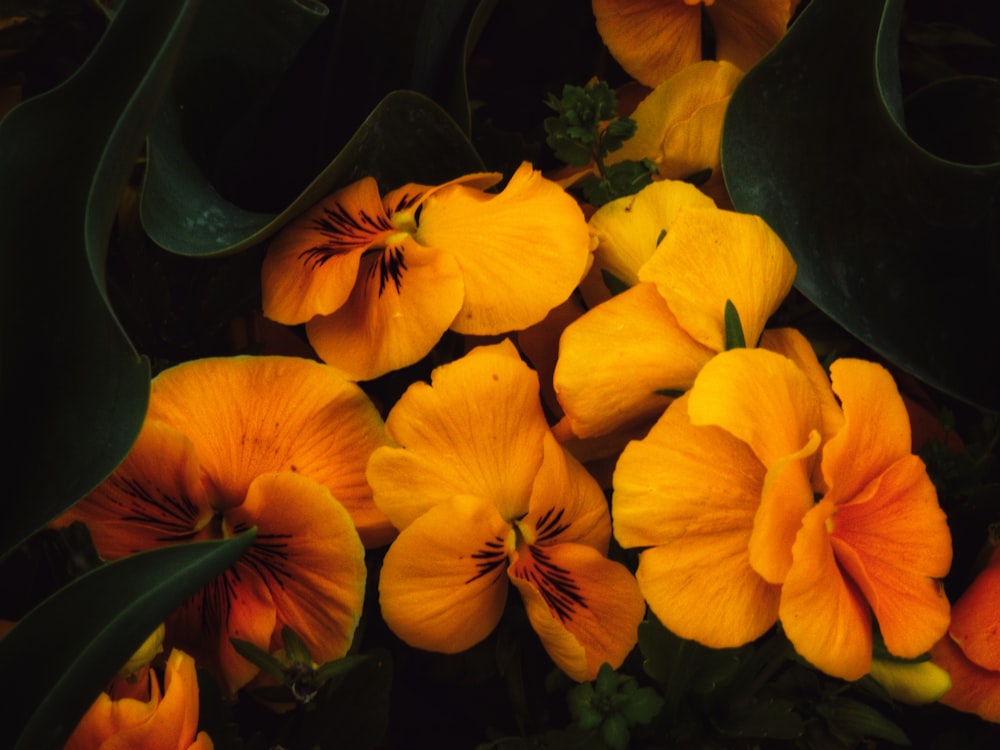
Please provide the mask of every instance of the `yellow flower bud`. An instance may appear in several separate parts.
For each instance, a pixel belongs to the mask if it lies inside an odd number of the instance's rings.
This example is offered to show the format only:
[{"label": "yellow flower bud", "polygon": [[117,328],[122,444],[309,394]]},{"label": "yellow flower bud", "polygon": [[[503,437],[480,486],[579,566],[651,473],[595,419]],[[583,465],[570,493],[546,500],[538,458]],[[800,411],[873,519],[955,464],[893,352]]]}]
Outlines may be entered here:
[{"label": "yellow flower bud", "polygon": [[951,688],[951,679],[947,671],[930,661],[910,662],[875,658],[872,662],[870,674],[889,694],[892,698],[900,702],[915,705],[927,704],[936,701]]}]

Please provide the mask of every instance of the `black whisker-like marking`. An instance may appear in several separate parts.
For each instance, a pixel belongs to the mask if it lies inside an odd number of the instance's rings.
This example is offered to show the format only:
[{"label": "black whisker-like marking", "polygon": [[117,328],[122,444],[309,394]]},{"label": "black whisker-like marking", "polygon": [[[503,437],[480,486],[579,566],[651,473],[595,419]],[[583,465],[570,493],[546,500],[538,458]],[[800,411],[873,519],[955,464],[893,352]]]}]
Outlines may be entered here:
[{"label": "black whisker-like marking", "polygon": [[386,215],[373,216],[363,209],[355,216],[338,203],[334,207],[323,208],[323,216],[314,220],[313,228],[324,238],[324,242],[302,251],[299,256],[303,263],[315,268],[322,265],[332,257],[363,247],[370,243],[375,236],[394,229],[394,225]]},{"label": "black whisker-like marking", "polygon": [[466,585],[498,569],[508,561],[503,538],[495,537],[494,540],[488,541],[484,544],[484,548],[472,554],[471,558],[480,561],[476,563],[477,573],[465,581]]},{"label": "black whisker-like marking", "polygon": [[574,612],[579,608],[589,608],[585,598],[580,592],[569,571],[551,562],[549,555],[540,547],[531,544],[530,551],[536,564],[518,567],[515,574],[535,586],[553,614],[564,623],[573,619]]},{"label": "black whisker-like marking", "polygon": [[556,513],[554,508],[549,508],[538,520],[535,525],[537,533],[537,541],[545,541],[557,536],[572,526],[571,522],[560,523],[566,510],[562,507]]}]

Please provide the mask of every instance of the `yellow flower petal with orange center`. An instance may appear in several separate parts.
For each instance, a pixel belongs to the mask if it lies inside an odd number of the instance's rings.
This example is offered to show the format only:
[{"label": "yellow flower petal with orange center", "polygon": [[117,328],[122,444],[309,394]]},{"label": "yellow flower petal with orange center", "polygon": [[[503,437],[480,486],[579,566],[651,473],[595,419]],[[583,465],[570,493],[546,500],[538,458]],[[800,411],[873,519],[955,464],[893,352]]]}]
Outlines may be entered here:
[{"label": "yellow flower petal with orange center", "polygon": [[567,675],[578,681],[593,680],[602,664],[606,662],[617,668],[623,663],[637,641],[638,626],[645,614],[645,605],[634,578],[624,566],[608,559],[599,551],[587,545],[571,543],[542,544],[522,546],[513,556],[507,575],[523,597],[530,622],[553,660]]},{"label": "yellow flower petal with orange center", "polygon": [[641,553],[637,576],[641,590],[654,613],[672,632],[717,648],[737,646],[757,638],[776,622],[779,588],[766,582],[750,565],[748,546],[766,469],[746,445],[718,427],[692,425],[687,413],[688,395],[675,400],[645,438],[630,443],[623,452],[615,469],[612,508],[616,538],[624,547],[649,547]]},{"label": "yellow flower petal with orange center", "polygon": [[513,533],[511,524],[502,517],[489,499],[468,495],[457,495],[430,509],[403,529],[385,555],[379,579],[380,604],[384,620],[394,633],[411,646],[444,653],[455,653],[468,649],[488,636],[498,623],[506,602],[507,589],[508,535]]},{"label": "yellow flower petal with orange center", "polygon": [[387,518],[375,507],[365,473],[368,458],[376,447],[388,444],[380,414],[362,389],[323,364],[291,357],[235,357],[194,360],[166,370],[153,379],[148,418],[162,421],[183,432],[193,443],[217,511],[242,503],[253,480],[262,473],[289,471],[304,474],[327,486],[335,498],[349,510],[366,546],[379,546],[392,538],[393,530]]},{"label": "yellow flower petal with orange center", "polygon": [[706,347],[720,352],[725,348],[724,312],[727,300],[732,302],[739,314],[747,346],[756,346],[766,323],[790,291],[795,277],[796,264],[783,242],[760,217],[717,209],[688,207],[680,212],[656,252],[639,272],[640,280],[654,282],[684,330]]},{"label": "yellow flower petal with orange center", "polygon": [[430,384],[416,382],[403,394],[386,419],[387,432],[399,446],[376,449],[368,463],[367,476],[375,494],[377,506],[402,530],[430,508],[460,493],[493,498],[500,515],[508,520],[525,514],[542,458],[542,440],[549,430],[538,397],[538,376],[524,364],[510,340],[500,344],[476,348],[462,359],[462,367],[446,365],[433,370]]}]

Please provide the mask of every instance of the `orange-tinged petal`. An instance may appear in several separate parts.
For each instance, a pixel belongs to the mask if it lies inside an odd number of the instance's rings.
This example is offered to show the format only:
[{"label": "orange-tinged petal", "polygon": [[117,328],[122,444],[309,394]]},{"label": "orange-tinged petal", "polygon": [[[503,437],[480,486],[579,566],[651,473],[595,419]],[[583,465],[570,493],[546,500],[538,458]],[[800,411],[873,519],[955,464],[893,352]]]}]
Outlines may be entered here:
[{"label": "orange-tinged petal", "polygon": [[804,516],[802,526],[793,548],[793,563],[781,588],[779,618],[786,634],[798,653],[820,670],[846,680],[856,680],[869,672],[872,658],[872,639],[870,611],[860,591],[841,571],[830,541],[828,526],[837,506],[825,498]]},{"label": "orange-tinged petal", "polygon": [[508,576],[523,597],[530,622],[556,665],[577,681],[593,680],[603,662],[618,668],[636,644],[638,626],[645,615],[646,608],[633,575],[622,565],[607,558],[591,546],[570,543],[550,545],[540,544],[520,547],[508,571]]},{"label": "orange-tinged petal", "polygon": [[768,469],[753,526],[749,547],[751,565],[759,574],[771,583],[782,583],[792,563],[792,548],[804,514],[813,506],[814,500],[810,482],[811,459],[820,446],[820,434],[815,430],[810,433],[809,440],[800,450],[781,459]]},{"label": "orange-tinged petal", "polygon": [[533,544],[546,545],[572,542],[592,547],[606,555],[611,535],[611,521],[607,501],[601,488],[596,481],[556,440],[549,432],[543,439],[543,460],[532,489],[528,513],[516,523],[519,529],[528,529]]},{"label": "orange-tinged petal", "polygon": [[359,263],[363,252],[397,231],[383,207],[376,181],[370,177],[366,177],[330,195],[291,223],[270,243],[262,267],[262,302],[265,316],[278,322],[291,325],[303,323],[315,316],[330,314],[345,304],[358,276]]},{"label": "orange-tinged petal", "polygon": [[720,352],[725,348],[724,314],[727,301],[731,301],[739,315],[747,345],[755,347],[766,323],[790,291],[796,272],[796,264],[783,242],[760,217],[712,208],[687,207],[681,211],[657,250],[638,274],[641,280],[654,282],[684,330],[705,346]]},{"label": "orange-tinged petal", "polygon": [[944,512],[939,508],[936,492],[920,459],[910,454],[893,464],[851,501],[840,505],[832,519],[832,544],[839,563],[863,592],[874,613],[887,648],[892,654],[905,658],[914,658],[926,652],[945,634],[950,618],[950,607],[939,580],[949,572],[952,556],[951,537]]},{"label": "orange-tinged petal", "polygon": [[[578,204],[562,187],[546,179],[526,161],[517,169],[501,192],[493,195],[461,184],[439,189],[424,201],[415,240],[457,259],[466,290],[462,307],[451,324],[452,329],[464,334],[491,335],[522,329],[542,320],[548,312],[568,298],[591,263],[591,242],[585,218]],[[437,297],[436,289],[428,294]]]},{"label": "orange-tinged petal", "polygon": [[374,252],[362,261],[357,283],[345,304],[332,314],[314,317],[306,325],[307,338],[321,359],[350,379],[369,380],[417,362],[429,352],[452,323],[461,307],[465,290],[461,270],[453,257],[446,253],[424,247],[409,237],[401,237],[398,244]]},{"label": "orange-tinged petal", "polygon": [[766,470],[746,445],[718,427],[692,425],[686,412],[688,396],[675,400],[645,438],[628,444],[615,467],[612,507],[615,536],[624,547],[652,547],[641,554],[637,578],[649,606],[671,631],[714,647],[736,646],[755,639],[775,623],[779,588],[766,583],[749,565],[748,544]]},{"label": "orange-tinged petal", "polygon": [[719,201],[720,206],[729,206],[721,169],[721,138],[723,119],[731,96],[743,74],[737,67],[727,62],[701,61],[688,66],[658,85],[635,109],[630,116],[637,124],[636,134],[626,141],[622,148],[608,155],[607,163],[648,158],[656,162],[660,179],[681,180],[708,169],[712,171],[708,181],[699,186],[699,191]]},{"label": "orange-tinged petal", "polygon": [[[801,332],[793,328],[764,329],[759,344],[760,348],[769,350],[791,359],[813,384],[820,404],[821,421],[817,428],[824,444],[838,432],[843,425],[843,412],[833,392],[830,379],[817,357],[812,345]],[[818,471],[814,477],[814,483],[819,475]],[[817,487],[818,492],[826,487]]]},{"label": "orange-tinged petal", "polygon": [[213,743],[205,733],[198,733],[196,738],[199,710],[199,690],[194,658],[176,649],[169,654],[164,670],[164,686],[161,694],[158,678],[150,674],[150,701],[142,701],[130,698],[113,701],[103,692],[82,719],[65,746],[66,750],[127,750],[131,748],[140,748],[152,750],[187,750],[194,748],[211,750]]},{"label": "orange-tinged petal", "polygon": [[790,359],[763,349],[735,349],[718,354],[702,368],[690,393],[689,413],[694,424],[711,424],[721,427],[749,446],[765,466],[770,468],[787,457],[797,453],[809,442],[811,433],[820,422],[818,397],[808,378]]},{"label": "orange-tinged petal", "polygon": [[[616,199],[601,206],[590,218],[589,227],[598,244],[594,252],[594,266],[588,276],[605,271],[630,287],[639,283],[638,271],[654,253],[665,232],[669,230],[682,207],[689,206],[713,207],[715,203],[691,184],[674,180],[663,180],[652,183],[633,195]],[[612,296],[602,281],[600,287],[589,293],[584,286],[584,295],[587,302],[592,307]],[[593,289],[597,284],[588,284]]]},{"label": "orange-tinged petal", "polygon": [[839,503],[852,499],[889,466],[900,458],[911,454],[911,438],[908,413],[891,374],[877,363],[855,359],[841,359],[832,363],[830,368],[833,390],[841,400],[844,417],[843,428],[823,447],[822,472],[829,489],[827,496]]},{"label": "orange-tinged petal", "polygon": [[251,547],[238,564],[242,575],[258,575],[268,587],[276,614],[276,620],[270,643],[256,644],[268,651],[280,644],[280,630],[287,624],[306,642],[314,661],[321,663],[343,656],[350,646],[362,610],[367,572],[364,559],[364,548],[346,509],[336,501],[325,486],[305,476],[289,472],[264,474],[252,484],[245,503],[227,514],[226,522],[235,529],[257,526],[259,532]]},{"label": "orange-tinged petal", "polygon": [[498,624],[506,602],[507,588],[506,568],[508,536],[513,533],[509,523],[500,516],[491,500],[468,495],[458,495],[433,507],[406,527],[390,546],[381,568],[379,590],[383,618],[392,631],[406,643],[417,648],[446,653],[455,653],[468,649],[488,636]]},{"label": "orange-tinged petal", "polygon": [[276,357],[207,358],[184,363],[161,373],[153,382],[149,411],[150,418],[166,421],[189,437],[195,446],[205,475],[214,489],[216,506],[223,509],[243,502],[251,483],[260,474],[277,471],[291,471],[306,475],[327,486],[333,495],[349,509],[366,545],[373,546],[387,542],[393,531],[386,517],[375,508],[365,474],[368,457],[375,448],[389,443],[380,414],[361,388],[322,364],[304,358]]},{"label": "orange-tinged petal", "polygon": [[458,494],[471,494],[491,498],[503,518],[513,519],[526,513],[534,481],[542,460],[542,442],[549,429],[539,401],[537,376],[520,358],[513,344],[508,339],[499,344],[478,347],[460,359],[433,370],[430,383],[413,383],[387,415],[387,431],[400,447],[385,447],[374,451],[366,471],[379,507],[400,530],[430,508]]},{"label": "orange-tinged petal", "polygon": [[715,32],[717,59],[730,61],[743,70],[748,70],[778,42],[784,34],[798,0],[721,0],[715,3],[706,4],[706,11]]},{"label": "orange-tinged petal", "polygon": [[169,544],[205,538],[203,531],[214,514],[201,482],[198,460],[192,443],[183,434],[167,424],[147,419],[131,451],[111,475],[89,495],[57,519],[54,525],[61,526],[79,520],[87,525],[96,548],[103,558],[112,560],[137,552]]},{"label": "orange-tinged petal", "polygon": [[994,551],[987,567],[981,571],[953,606],[949,632],[953,640],[958,643],[968,659],[979,666],[1000,673],[1000,555]]},{"label": "orange-tinged petal", "polygon": [[669,402],[669,397],[659,394],[658,390],[683,391],[690,386],[701,367],[711,359],[714,353],[694,340],[680,327],[663,299],[652,284],[640,283],[590,310],[567,327],[560,340],[559,355],[554,373],[554,388],[574,434],[583,438],[596,436],[644,422],[659,415]]},{"label": "orange-tinged petal", "polygon": [[940,698],[939,702],[959,711],[976,714],[987,721],[1000,722],[1000,672],[986,669],[976,664],[967,658],[960,647],[949,638],[945,636],[931,649],[932,661],[948,672],[952,683],[951,689]]},{"label": "orange-tinged petal", "polygon": [[701,4],[691,5],[681,0],[594,0],[592,6],[599,34],[614,58],[630,76],[652,88],[687,66],[701,59]]}]

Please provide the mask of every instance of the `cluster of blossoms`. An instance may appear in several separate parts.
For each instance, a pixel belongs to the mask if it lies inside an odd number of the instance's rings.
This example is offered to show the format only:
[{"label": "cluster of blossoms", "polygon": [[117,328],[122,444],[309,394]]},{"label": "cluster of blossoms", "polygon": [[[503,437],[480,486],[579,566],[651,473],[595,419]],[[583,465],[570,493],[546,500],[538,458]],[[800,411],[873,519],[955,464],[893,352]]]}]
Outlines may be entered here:
[{"label": "cluster of blossoms", "polygon": [[[722,113],[741,75],[784,33],[795,2],[706,2],[717,40],[717,60],[701,60],[699,4],[594,0],[598,28],[613,54],[647,91],[633,110],[638,132],[611,160],[649,159],[657,168],[651,185],[595,209],[578,203],[565,188],[593,167],[551,180],[525,162],[498,191],[499,174],[472,174],[438,186],[410,184],[383,193],[372,177],[341,188],[292,223],[271,243],[262,270],[263,314],[285,325],[303,325],[317,360],[279,355],[192,360],[155,377],[146,422],[132,451],[110,478],[58,521],[84,521],[102,558],[113,559],[154,547],[259,530],[248,554],[172,615],[165,625],[170,654],[162,700],[155,678],[145,711],[162,713],[197,665],[212,671],[230,695],[271,679],[234,647],[234,638],[272,655],[283,649],[282,631],[292,628],[319,663],[339,658],[351,647],[365,600],[367,550],[386,548],[377,583],[381,615],[400,640],[419,649],[455,654],[481,642],[496,628],[516,588],[530,622],[554,664],[575,681],[594,680],[604,663],[618,668],[635,646],[647,608],[672,632],[714,648],[739,646],[779,625],[802,658],[829,674],[852,681],[871,672],[875,625],[890,655],[911,660],[931,652],[959,686],[969,670],[1000,671],[994,615],[971,590],[952,618],[941,583],[951,564],[951,537],[925,466],[913,453],[907,409],[888,370],[872,362],[842,358],[825,369],[798,330],[766,328],[795,281],[795,261],[779,237],[760,218],[731,211],[718,163]],[[360,384],[424,359],[448,330],[471,337],[467,354],[434,370],[429,382],[416,382],[383,414]],[[996,718],[999,691],[958,691],[952,705]],[[622,547],[640,550],[637,570],[609,557],[612,535]],[[77,732],[87,734],[111,698],[103,695]],[[978,587],[993,592],[1000,564],[994,562]],[[697,187],[681,179],[704,170],[712,176]],[[188,730],[178,746],[207,747]],[[653,44],[668,35],[684,41],[673,46]]]}]

